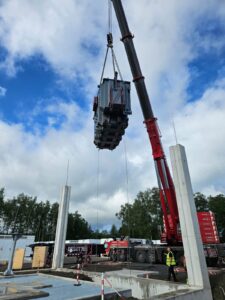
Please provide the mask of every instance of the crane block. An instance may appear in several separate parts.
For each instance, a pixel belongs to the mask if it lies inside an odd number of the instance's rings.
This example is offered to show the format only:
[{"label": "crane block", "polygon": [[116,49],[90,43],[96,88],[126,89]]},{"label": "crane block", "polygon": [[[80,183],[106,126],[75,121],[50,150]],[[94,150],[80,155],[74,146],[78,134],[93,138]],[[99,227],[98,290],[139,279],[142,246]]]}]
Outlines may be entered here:
[{"label": "crane block", "polygon": [[119,144],[123,136],[128,125],[128,115],[132,113],[131,111],[130,94],[130,82],[121,80],[104,78],[102,82],[99,86],[97,97],[94,97],[93,112],[94,110],[94,122],[95,126],[94,131],[94,143],[98,149],[107,149],[112,150],[116,148]]}]

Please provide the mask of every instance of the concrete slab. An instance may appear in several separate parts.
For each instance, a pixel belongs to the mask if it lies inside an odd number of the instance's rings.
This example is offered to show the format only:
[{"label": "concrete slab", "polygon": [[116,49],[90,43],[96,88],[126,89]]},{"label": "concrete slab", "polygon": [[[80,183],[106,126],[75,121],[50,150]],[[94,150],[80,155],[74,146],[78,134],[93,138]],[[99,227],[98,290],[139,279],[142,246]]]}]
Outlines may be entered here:
[{"label": "concrete slab", "polygon": [[[12,282],[11,281],[12,278],[8,278],[8,280],[0,280],[0,299],[9,300],[18,299],[16,300],[22,299],[20,300],[29,299],[35,299],[45,297],[49,295],[47,292],[41,290],[37,290],[32,288],[31,289],[29,285],[23,285],[18,283]],[[43,288],[47,286],[45,285],[46,286],[41,285],[36,285],[37,288]]]},{"label": "concrete slab", "polygon": [[[81,281],[81,286],[75,286],[76,281],[72,279],[53,276],[41,274],[36,274],[34,275],[18,276],[10,278],[4,278],[0,279],[0,291],[3,290],[11,288],[11,294],[2,294],[2,298],[0,298],[6,300],[13,299],[17,300],[20,299],[31,299],[33,298],[40,299],[45,296],[49,300],[86,299],[96,299],[100,296],[101,290],[100,285],[94,283]],[[106,298],[111,297],[116,294],[112,288],[106,287],[105,292]],[[120,290],[119,291],[124,297],[132,295],[130,290]],[[45,289],[42,291],[36,289]],[[21,297],[22,292],[24,293],[22,298]],[[31,298],[25,298],[26,295]],[[11,298],[7,298],[11,296]]]}]

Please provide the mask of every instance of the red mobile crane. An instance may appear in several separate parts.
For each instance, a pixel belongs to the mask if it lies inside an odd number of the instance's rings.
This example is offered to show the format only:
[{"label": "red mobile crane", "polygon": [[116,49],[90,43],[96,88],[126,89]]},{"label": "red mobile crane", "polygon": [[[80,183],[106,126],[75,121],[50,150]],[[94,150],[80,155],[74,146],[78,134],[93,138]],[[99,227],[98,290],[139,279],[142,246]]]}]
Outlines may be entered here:
[{"label": "red mobile crane", "polygon": [[[113,4],[122,36],[121,40],[124,44],[129,63],[133,77],[133,79],[144,118],[144,122],[146,126],[151,146],[160,194],[160,199],[163,213],[164,225],[164,231],[161,237],[161,241],[174,246],[179,250],[183,248],[178,246],[182,244],[182,239],[179,227],[179,218],[175,190],[173,182],[168,166],[162,144],[159,129],[157,123],[157,119],[153,113],[145,83],[145,79],[142,73],[134,45],[133,40],[134,37],[130,31],[128,25],[121,0],[111,0]],[[131,255],[140,262],[149,261],[153,261],[154,259],[153,249],[151,245],[141,245],[134,242],[132,246],[129,241],[122,240],[124,241],[114,241],[110,242],[106,245],[107,251],[113,260],[117,259],[124,260],[128,255],[126,247],[133,251]],[[215,262],[218,258],[218,247],[209,244],[209,239],[207,239],[207,228],[206,233],[202,235],[203,244],[204,243],[208,244],[204,249],[206,257]],[[210,227],[214,222],[211,212],[199,213],[198,217],[201,231],[203,233],[204,231],[204,224],[210,224]],[[220,239],[216,237],[214,244],[218,244]],[[116,256],[112,254],[114,250],[118,250]],[[162,253],[160,253],[157,260],[160,261],[160,257]],[[216,227],[214,227],[216,233],[217,231]]]},{"label": "red mobile crane", "polygon": [[153,113],[145,83],[145,79],[142,73],[133,42],[133,36],[130,31],[128,25],[121,1],[122,0],[112,0],[122,36],[122,41],[124,44],[131,70],[133,77],[133,82],[134,82],[139,100],[144,118],[144,122],[146,126],[152,149],[156,172],[160,195],[160,199],[164,218],[165,228],[166,230],[161,238],[169,244],[178,244],[181,240],[181,236],[179,232],[179,219],[175,191],[173,181],[168,167],[161,140],[156,118]]}]

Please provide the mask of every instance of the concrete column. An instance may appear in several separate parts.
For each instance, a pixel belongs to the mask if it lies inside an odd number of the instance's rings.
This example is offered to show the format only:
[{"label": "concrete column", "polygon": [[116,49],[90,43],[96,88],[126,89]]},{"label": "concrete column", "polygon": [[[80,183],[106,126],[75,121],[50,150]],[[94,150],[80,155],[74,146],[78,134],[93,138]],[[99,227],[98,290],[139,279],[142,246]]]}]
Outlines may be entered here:
[{"label": "concrete column", "polygon": [[205,291],[205,296],[204,300],[212,299],[211,291],[206,263],[197,217],[196,209],[194,201],[192,186],[189,172],[185,149],[182,145],[178,145],[170,147],[170,154],[172,166],[178,209],[184,249],[185,256],[186,260],[188,277],[188,281],[189,285],[196,287],[202,287]]},{"label": "concrete column", "polygon": [[62,268],[63,267],[65,248],[65,244],[67,228],[68,217],[69,203],[70,199],[71,187],[66,185],[67,186],[64,186],[62,190],[61,199],[59,207],[58,217],[57,224],[55,240],[54,251],[52,265],[52,269]]},{"label": "concrete column", "polygon": [[10,276],[14,275],[12,268],[13,264],[13,262],[16,246],[17,240],[23,236],[20,234],[14,234],[16,233],[12,234],[13,242],[13,246],[12,246],[10,259],[9,259],[7,268],[5,272],[2,274],[5,276]]}]

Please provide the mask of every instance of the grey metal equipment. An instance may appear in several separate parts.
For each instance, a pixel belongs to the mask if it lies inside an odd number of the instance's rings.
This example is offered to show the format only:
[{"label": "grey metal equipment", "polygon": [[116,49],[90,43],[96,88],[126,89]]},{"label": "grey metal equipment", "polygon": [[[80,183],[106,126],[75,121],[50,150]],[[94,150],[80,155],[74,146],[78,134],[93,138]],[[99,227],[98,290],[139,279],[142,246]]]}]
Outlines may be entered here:
[{"label": "grey metal equipment", "polygon": [[[120,142],[123,136],[128,125],[128,115],[132,113],[131,111],[130,94],[130,82],[126,81],[123,81],[122,77],[116,57],[113,48],[113,36],[111,30],[111,1],[109,0],[109,32],[107,35],[107,48],[102,71],[100,82],[98,89],[97,95],[94,99],[93,109],[94,113],[94,144],[100,149],[107,149],[112,150],[116,148]],[[112,58],[112,62],[114,77],[113,79],[103,78],[107,58],[109,50],[111,50]],[[119,73],[120,80],[117,78]]]},{"label": "grey metal equipment", "polygon": [[125,132],[125,130],[128,125],[128,115],[131,114],[130,93],[130,82],[118,80],[116,75],[114,79],[110,79],[104,78],[101,84],[100,84],[97,97],[95,96],[93,109],[94,111],[95,135],[94,142],[98,149],[106,149],[113,150],[120,142]]}]

